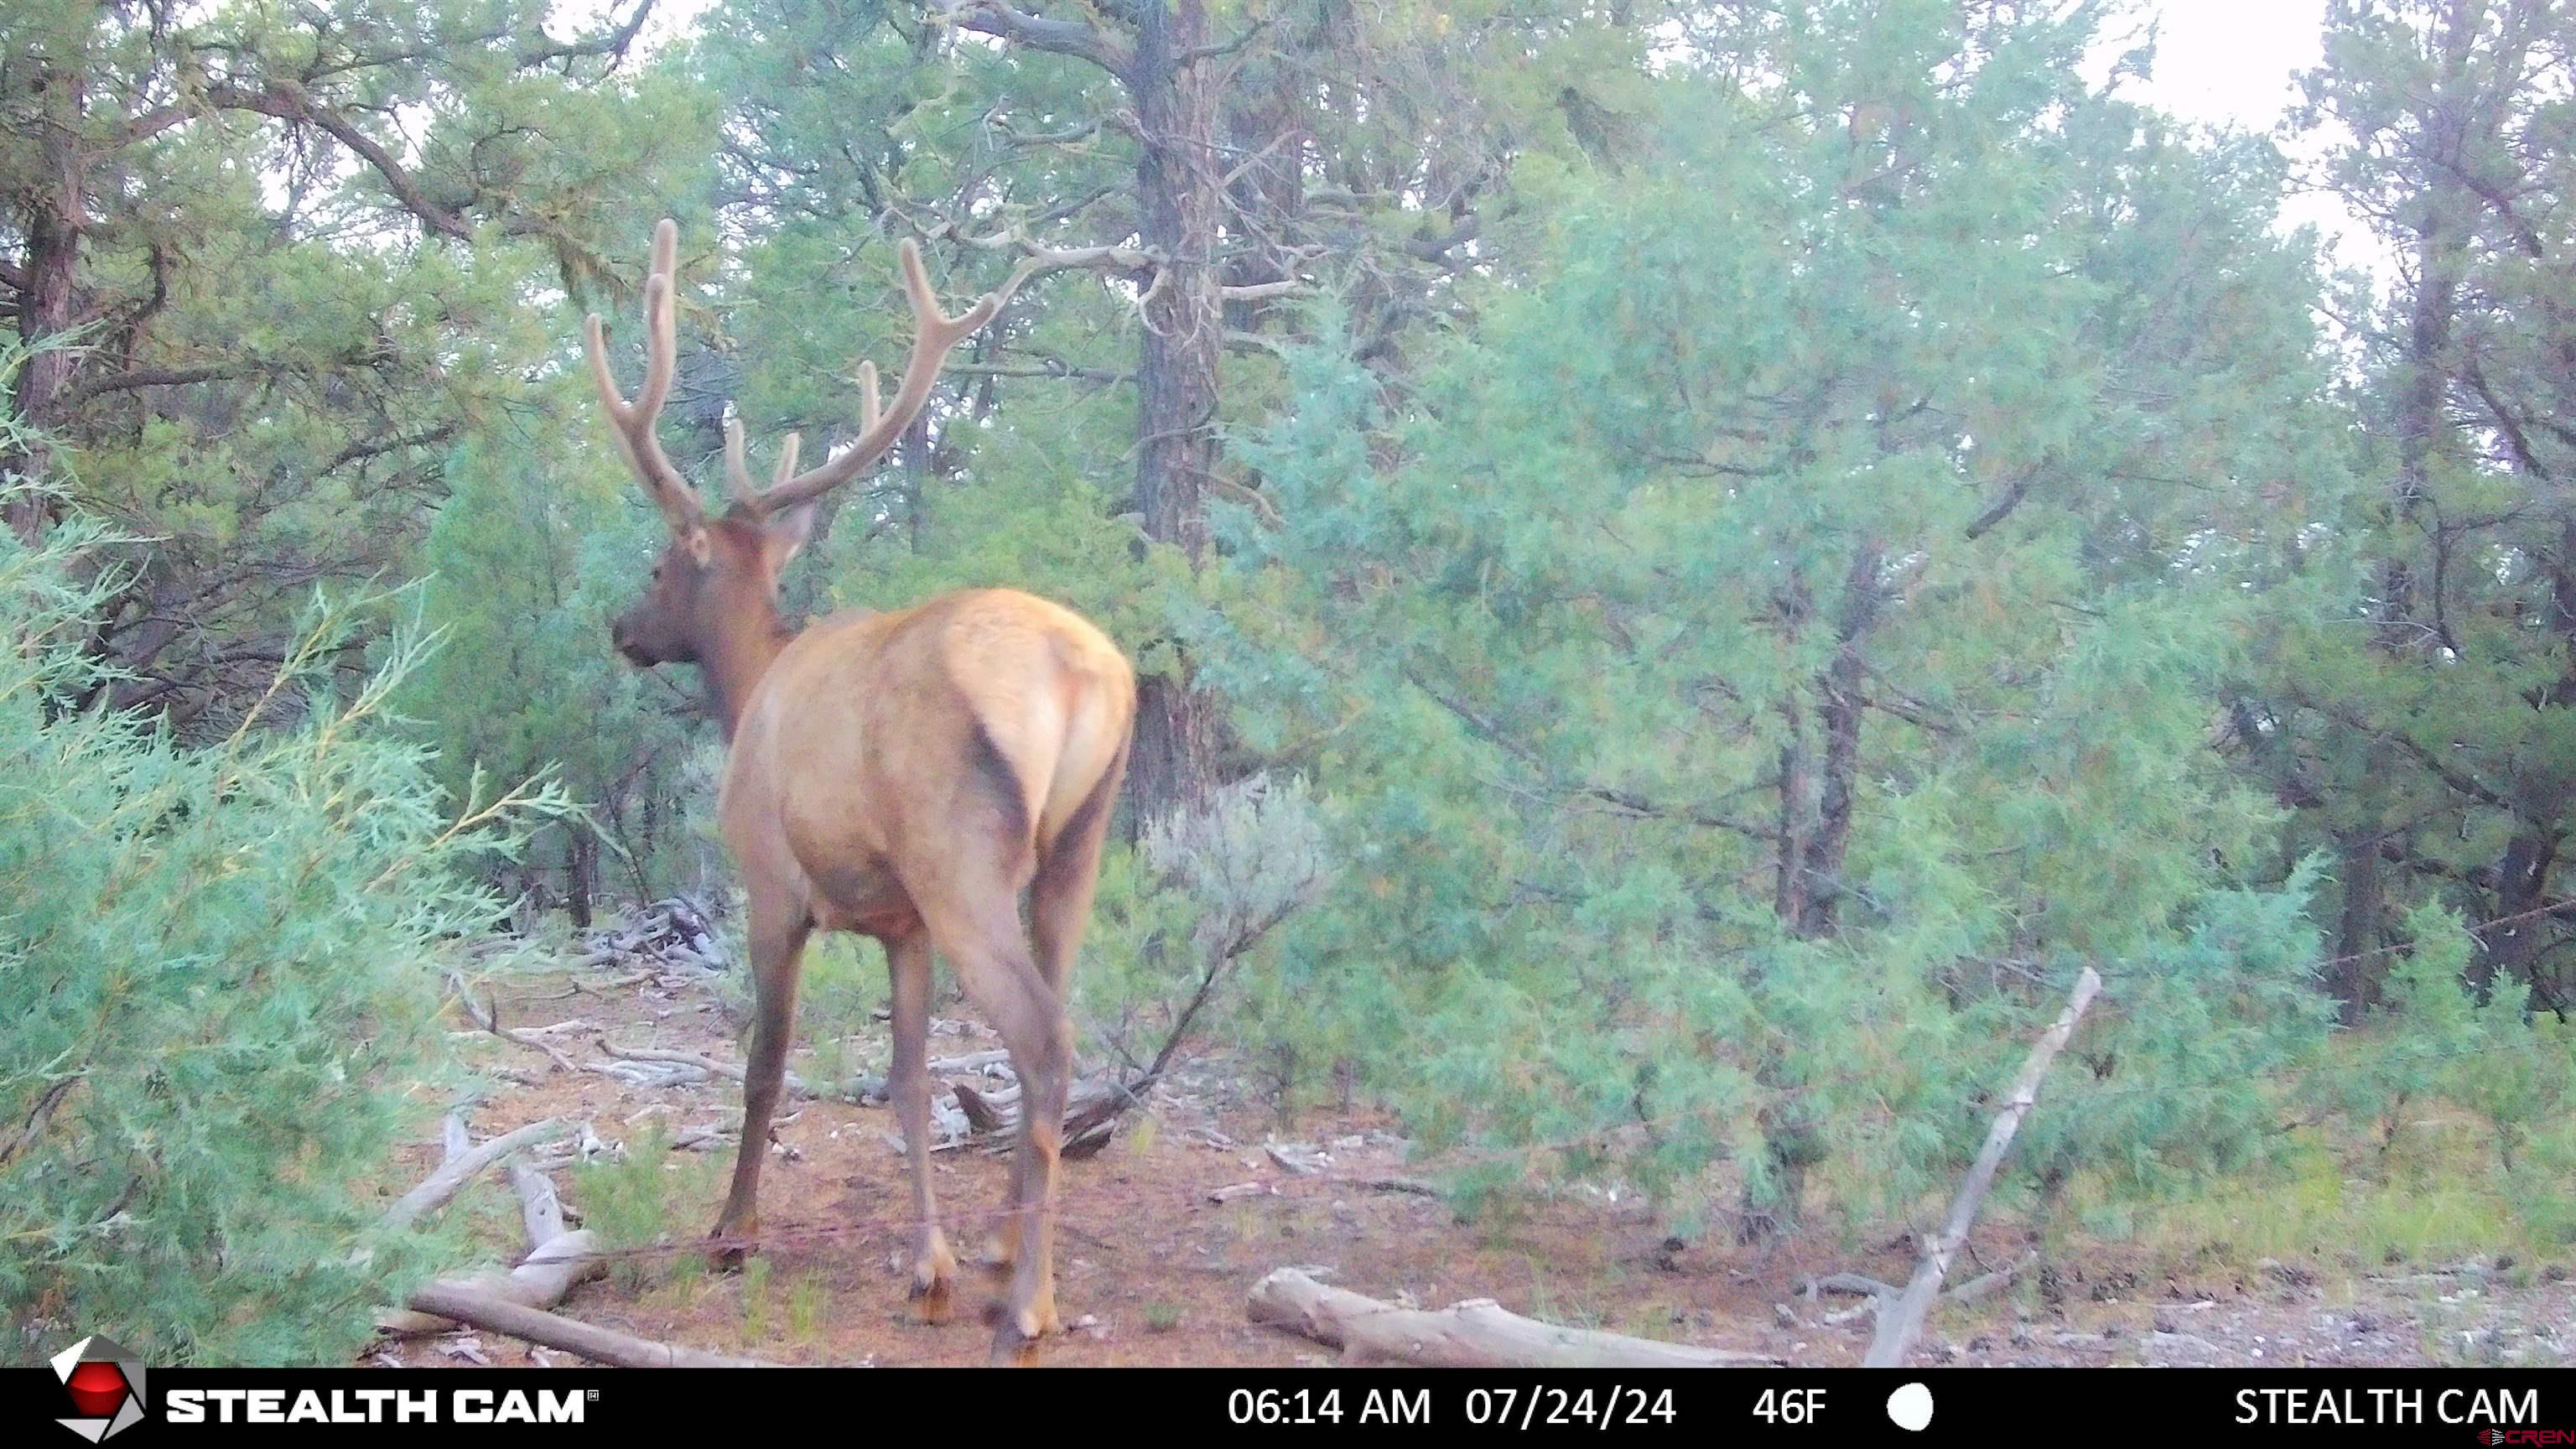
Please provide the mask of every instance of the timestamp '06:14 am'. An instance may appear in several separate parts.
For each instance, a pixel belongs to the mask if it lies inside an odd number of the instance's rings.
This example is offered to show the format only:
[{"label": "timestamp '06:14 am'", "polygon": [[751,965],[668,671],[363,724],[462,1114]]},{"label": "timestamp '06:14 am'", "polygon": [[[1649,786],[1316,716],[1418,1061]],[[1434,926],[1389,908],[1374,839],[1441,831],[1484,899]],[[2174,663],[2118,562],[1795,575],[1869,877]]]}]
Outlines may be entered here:
[{"label": "timestamp '06:14 am'", "polygon": [[1283,1425],[1342,1424],[1349,1418],[1360,1424],[1411,1425],[1431,1422],[1431,1390],[1369,1389],[1356,1394],[1359,1402],[1355,1417],[1346,1410],[1341,1388],[1321,1390],[1237,1389],[1228,1393],[1228,1417],[1235,1425]]}]

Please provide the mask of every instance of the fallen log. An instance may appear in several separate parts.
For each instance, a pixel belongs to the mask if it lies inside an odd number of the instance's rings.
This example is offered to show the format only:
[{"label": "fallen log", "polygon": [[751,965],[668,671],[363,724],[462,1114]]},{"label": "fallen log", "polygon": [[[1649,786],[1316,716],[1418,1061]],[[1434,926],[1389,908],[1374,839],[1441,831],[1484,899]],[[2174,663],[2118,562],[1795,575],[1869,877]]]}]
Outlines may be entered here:
[{"label": "fallen log", "polygon": [[1873,1340],[1863,1359],[1863,1367],[1890,1368],[1902,1365],[1938,1292],[1953,1255],[1964,1245],[1977,1210],[2022,1120],[2034,1103],[2040,1081],[2101,988],[2101,978],[2089,965],[2079,975],[2067,1004],[2052,1027],[2034,1045],[1981,1150],[1961,1186],[1942,1229],[1926,1241],[1923,1258],[1901,1298],[1879,1317]]},{"label": "fallen log", "polygon": [[[597,1255],[596,1238],[588,1231],[567,1231],[561,1204],[549,1177],[521,1160],[512,1164],[512,1180],[521,1200],[523,1223],[531,1249],[525,1260],[505,1273],[497,1270],[441,1280],[439,1285],[536,1309],[550,1309],[562,1300],[574,1284],[601,1275],[606,1267]],[[444,1332],[456,1326],[451,1320],[416,1310],[389,1310],[377,1317],[380,1330],[398,1337]],[[466,1154],[451,1150],[451,1162]]]},{"label": "fallen log", "polygon": [[449,978],[458,1000],[470,1020],[479,1028],[502,1040],[545,1054],[558,1068],[567,1072],[577,1071],[578,1067],[561,1051],[550,1043],[525,1031],[500,1025],[497,998],[490,1005],[476,1001],[460,974]]},{"label": "fallen log", "polygon": [[2020,1272],[2038,1261],[2038,1251],[2030,1250],[2009,1264],[1946,1290],[1942,1297],[1955,1303],[1973,1302],[2009,1285]]},{"label": "fallen log", "polygon": [[1434,1367],[1529,1368],[1662,1368],[1784,1366],[1777,1356],[1679,1344],[1554,1325],[1513,1314],[1489,1299],[1471,1299],[1437,1311],[1407,1309],[1319,1283],[1297,1269],[1281,1268],[1267,1275],[1251,1289],[1246,1310],[1251,1321],[1279,1327],[1344,1350],[1346,1363],[1406,1363]]},{"label": "fallen log", "polygon": [[735,1135],[715,1125],[684,1127],[670,1142],[668,1147],[675,1151],[709,1151],[735,1144]]},{"label": "fallen log", "polygon": [[1264,1152],[1274,1162],[1294,1176],[1312,1176],[1321,1173],[1321,1167],[1307,1158],[1313,1149],[1270,1142],[1264,1144]]},{"label": "fallen log", "polygon": [[[964,1116],[973,1130],[979,1133],[993,1133],[1002,1131],[1006,1120],[995,1104],[988,1102],[984,1095],[964,1083],[958,1083],[951,1090],[957,1108]],[[1015,1111],[1011,1120],[1016,1121]]]},{"label": "fallen log", "polygon": [[[740,1085],[745,1079],[745,1067],[677,1049],[620,1046],[603,1033],[596,1040],[608,1055],[622,1060],[692,1067],[711,1075],[724,1077]],[[782,1073],[782,1090],[794,1100],[826,1098],[864,1105],[867,1097],[884,1095],[885,1078],[863,1074],[821,1091],[791,1071]]]},{"label": "fallen log", "polygon": [[951,1057],[933,1058],[926,1063],[925,1071],[932,1076],[968,1072],[980,1072],[990,1067],[1009,1064],[1009,1052],[1005,1049],[988,1049]]},{"label": "fallen log", "polygon": [[[701,1054],[681,1050],[646,1047],[622,1047],[603,1033],[598,1039],[600,1047],[611,1056],[625,1060],[673,1064],[694,1067],[711,1075],[726,1077],[739,1085],[745,1081],[745,1068],[741,1065],[722,1062]],[[813,1094],[795,1072],[784,1072],[782,1076],[783,1090],[793,1097],[809,1097]]]},{"label": "fallen log", "polygon": [[[571,1124],[560,1118],[551,1118],[516,1130],[471,1149],[450,1155],[431,1175],[389,1208],[378,1224],[382,1231],[400,1230],[448,1201],[472,1178],[490,1165],[525,1147],[561,1136]],[[452,1128],[444,1139],[452,1146],[456,1139]]]},{"label": "fallen log", "polygon": [[[1075,1082],[1070,1088],[1064,1116],[1061,1152],[1062,1160],[1080,1160],[1097,1154],[1112,1138],[1120,1111],[1131,1098],[1126,1088],[1113,1081],[1094,1078]],[[960,1114],[988,1153],[1002,1156],[1016,1150],[1019,1117],[1016,1089],[983,1092],[960,1083],[948,1089]]]},{"label": "fallen log", "polygon": [[550,1177],[522,1160],[511,1163],[510,1178],[522,1204],[523,1223],[529,1250],[533,1254],[568,1231],[561,1202]]},{"label": "fallen log", "polygon": [[525,1306],[454,1283],[435,1283],[414,1293],[409,1305],[413,1310],[575,1354],[603,1365],[634,1368],[727,1368],[782,1367],[763,1360],[737,1358],[638,1337]]},{"label": "fallen log", "polygon": [[1443,1197],[1443,1190],[1435,1183],[1424,1179],[1402,1176],[1377,1176],[1337,1179],[1377,1192],[1433,1197]]},{"label": "fallen log", "polygon": [[[550,1309],[561,1302],[574,1284],[605,1272],[594,1235],[585,1229],[559,1235],[506,1273],[496,1270],[438,1280],[430,1288],[534,1310]],[[398,1338],[445,1332],[457,1326],[456,1315],[440,1315],[424,1306],[424,1290],[412,1296],[409,1310],[391,1310],[377,1317],[378,1329]],[[481,1324],[503,1332],[511,1331],[492,1324]]]},{"label": "fallen log", "polygon": [[[1850,1309],[1822,1314],[1821,1321],[1828,1325],[1838,1325],[1860,1317],[1880,1313],[1903,1296],[1905,1289],[1858,1274],[1840,1273],[1805,1279],[1800,1295],[1812,1303],[1824,1292],[1860,1296],[1864,1301]],[[2008,1285],[2021,1271],[2039,1260],[2035,1249],[2003,1267],[1941,1291],[1940,1300],[1956,1304],[1972,1303]]]},{"label": "fallen log", "polygon": [[1802,1295],[1812,1302],[1822,1293],[1837,1293],[1877,1299],[1895,1299],[1903,1291],[1894,1285],[1861,1275],[1848,1273],[1836,1273],[1807,1279],[1802,1287]]}]

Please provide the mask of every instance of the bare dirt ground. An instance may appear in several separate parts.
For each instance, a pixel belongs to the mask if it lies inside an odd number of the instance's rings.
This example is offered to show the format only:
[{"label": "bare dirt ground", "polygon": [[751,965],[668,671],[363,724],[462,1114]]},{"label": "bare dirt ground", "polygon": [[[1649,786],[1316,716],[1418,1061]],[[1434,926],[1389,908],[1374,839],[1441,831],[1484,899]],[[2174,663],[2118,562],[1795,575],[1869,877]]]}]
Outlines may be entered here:
[{"label": "bare dirt ground", "polygon": [[[1058,1303],[1071,1332],[1044,1347],[1048,1365],[1314,1366],[1335,1361],[1334,1350],[1245,1320],[1245,1291],[1271,1268],[1296,1265],[1358,1293],[1429,1308],[1481,1296],[1535,1318],[1778,1356],[1798,1366],[1857,1364],[1872,1324],[1861,1300],[1800,1291],[1811,1276],[1854,1271],[1901,1284],[1914,1256],[1903,1238],[1857,1253],[1819,1233],[1744,1250],[1716,1238],[1672,1252],[1641,1202],[1603,1192],[1556,1193],[1462,1224],[1442,1199],[1385,1187],[1380,1179],[1434,1175],[1437,1162],[1410,1162],[1389,1121],[1359,1112],[1280,1125],[1268,1108],[1234,1100],[1220,1081],[1178,1076],[1095,1157],[1064,1165],[1058,1191]],[[1917,1361],[1969,1365],[2558,1365],[2576,1359],[2576,1293],[2565,1266],[2515,1263],[2361,1264],[2322,1248],[2313,1260],[2196,1266],[2117,1244],[2073,1255],[2063,1246],[2004,1294],[1936,1311]],[[746,1275],[702,1272],[691,1244],[711,1224],[733,1157],[733,1139],[667,1155],[661,1248],[630,1256],[608,1278],[576,1287],[561,1312],[641,1336],[796,1364],[980,1365],[990,1338],[974,1308],[997,1289],[972,1267],[962,1270],[957,1320],[925,1326],[904,1298],[909,1195],[889,1109],[810,1099],[783,1107],[763,1180],[763,1266]],[[468,1118],[477,1140],[553,1115],[586,1120],[611,1157],[653,1129],[739,1125],[739,1086],[725,1079],[648,1087],[592,1070],[563,1071],[539,1051],[481,1035],[464,1045],[470,1057],[525,1082],[475,1107]],[[736,1035],[711,989],[688,976],[578,965],[509,979],[496,991],[502,1022],[525,1030],[575,1020],[626,1047],[674,1048],[738,1063]],[[934,1159],[948,1236],[966,1257],[995,1219],[1007,1163],[969,1143]],[[493,1334],[468,1332],[381,1346],[369,1360],[386,1366],[553,1365],[577,1360]],[[980,1027],[943,1017],[930,1048],[935,1059],[999,1045]],[[2010,1223],[1983,1226],[1974,1252],[1986,1264],[2010,1263],[2029,1247]],[[491,1225],[494,1256],[510,1254],[515,1220],[498,1185],[475,1189]],[[594,1034],[582,1027],[543,1035],[575,1064],[607,1063]],[[826,1079],[809,1011],[790,1070]],[[834,1058],[884,1063],[882,1021]],[[393,1177],[416,1181],[439,1153],[428,1141],[407,1148]],[[572,1209],[583,1210],[586,1168],[554,1174]],[[1293,1135],[1297,1172],[1264,1149]]]}]

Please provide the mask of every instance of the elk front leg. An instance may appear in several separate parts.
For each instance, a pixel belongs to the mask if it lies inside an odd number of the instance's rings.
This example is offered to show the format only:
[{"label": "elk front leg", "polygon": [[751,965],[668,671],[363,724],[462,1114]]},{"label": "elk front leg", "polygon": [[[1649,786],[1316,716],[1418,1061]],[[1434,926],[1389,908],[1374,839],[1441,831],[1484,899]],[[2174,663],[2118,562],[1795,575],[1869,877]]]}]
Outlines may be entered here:
[{"label": "elk front leg", "polygon": [[743,1128],[731,1188],[711,1237],[727,1242],[710,1256],[719,1269],[740,1266],[746,1243],[758,1233],[757,1200],[759,1176],[766,1157],[770,1124],[782,1086],[796,999],[802,952],[812,923],[801,907],[792,909],[754,897],[749,910],[749,950],[755,1000],[755,1032],[745,1071]]},{"label": "elk front leg", "polygon": [[939,1225],[931,1174],[926,1056],[932,971],[931,942],[926,932],[917,929],[904,936],[886,939],[890,987],[893,1058],[888,1090],[896,1106],[912,1178],[916,1221],[910,1293],[926,1322],[942,1322],[949,1316],[955,1261]]}]

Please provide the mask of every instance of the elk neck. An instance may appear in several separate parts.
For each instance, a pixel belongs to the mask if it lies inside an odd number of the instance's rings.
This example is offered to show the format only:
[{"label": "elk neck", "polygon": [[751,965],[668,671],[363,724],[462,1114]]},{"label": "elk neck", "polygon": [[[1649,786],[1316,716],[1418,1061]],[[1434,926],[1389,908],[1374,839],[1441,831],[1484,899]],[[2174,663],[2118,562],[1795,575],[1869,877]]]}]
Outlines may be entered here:
[{"label": "elk neck", "polygon": [[701,670],[707,694],[707,706],[729,745],[734,738],[744,709],[764,674],[800,630],[786,622],[773,603],[763,600],[757,610],[746,610],[732,618],[712,649],[701,654]]}]

